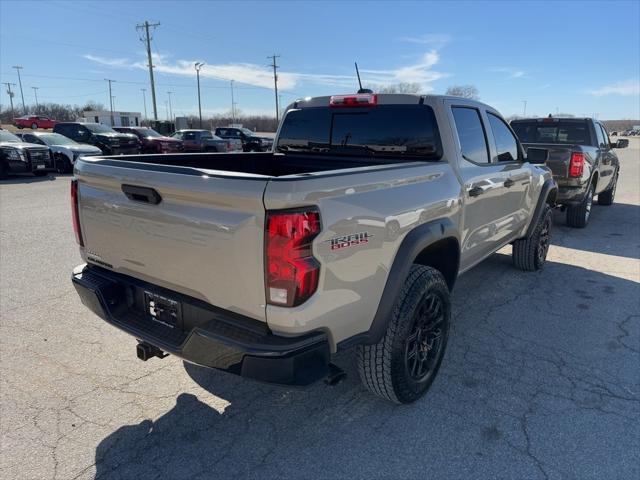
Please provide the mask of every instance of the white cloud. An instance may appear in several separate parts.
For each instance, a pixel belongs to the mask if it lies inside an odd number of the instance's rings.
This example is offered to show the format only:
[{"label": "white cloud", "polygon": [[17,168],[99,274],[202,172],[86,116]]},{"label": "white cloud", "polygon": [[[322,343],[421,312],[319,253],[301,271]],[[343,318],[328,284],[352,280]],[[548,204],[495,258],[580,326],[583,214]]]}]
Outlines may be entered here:
[{"label": "white cloud", "polygon": [[[432,69],[439,61],[439,55],[436,49],[432,49],[422,55],[416,63],[403,66],[394,69],[376,70],[360,69],[363,83],[375,86],[381,86],[398,83],[408,82],[421,84],[425,91],[433,91],[431,83],[449,75]],[[263,66],[249,63],[229,63],[227,64],[205,64],[200,71],[200,77],[222,80],[234,80],[240,83],[267,88],[273,88],[273,75],[271,70]],[[292,90],[300,83],[306,82],[314,84],[348,88],[353,88],[356,83],[355,73],[350,75],[322,74],[280,71],[278,75],[278,86],[282,91]],[[195,75],[194,63],[200,60],[183,60],[171,61],[166,55],[154,55],[155,72],[173,75],[191,77]],[[125,68],[147,70],[146,62],[119,58],[108,58],[87,54],[83,57],[98,64],[118,68]]]},{"label": "white cloud", "polygon": [[430,46],[434,48],[441,48],[446,45],[450,43],[452,39],[451,35],[447,34],[437,33],[431,33],[415,36],[401,37],[399,40],[404,42],[421,44]]},{"label": "white cloud", "polygon": [[616,95],[635,96],[640,95],[640,80],[629,79],[629,80],[617,82],[612,84],[605,85],[599,88],[589,91],[588,93],[594,96]]},{"label": "white cloud", "polygon": [[492,72],[502,73],[506,73],[509,78],[520,78],[525,77],[526,73],[525,71],[514,67],[495,67],[488,70]]}]

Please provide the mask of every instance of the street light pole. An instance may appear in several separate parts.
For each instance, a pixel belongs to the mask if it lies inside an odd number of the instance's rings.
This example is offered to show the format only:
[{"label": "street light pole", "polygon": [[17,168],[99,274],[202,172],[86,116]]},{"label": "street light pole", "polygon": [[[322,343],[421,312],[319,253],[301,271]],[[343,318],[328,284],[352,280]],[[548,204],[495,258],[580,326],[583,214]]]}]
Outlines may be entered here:
[{"label": "street light pole", "polygon": [[14,67],[11,67],[16,69],[19,81],[20,90],[22,102],[23,110],[23,114],[27,114],[24,98],[22,85],[21,81],[20,70],[24,68],[21,66],[12,66]]},{"label": "street light pole", "polygon": [[173,122],[172,106],[171,99],[171,94],[175,92],[168,91],[167,94],[168,94],[169,108],[169,117],[170,122]]},{"label": "street light pole", "polygon": [[39,109],[39,107],[37,95],[37,90],[40,88],[38,87],[31,87],[34,91],[35,100],[36,104],[36,113]]},{"label": "street light pole", "polygon": [[198,103],[199,113],[199,120],[200,128],[202,128],[202,115],[201,104],[200,83],[199,75],[200,69],[206,64],[203,62],[196,62],[194,65],[195,71],[196,69],[197,79]]},{"label": "street light pole", "polygon": [[234,90],[234,80],[232,80],[230,81],[231,89],[231,97],[232,103],[231,101],[232,108],[232,112],[231,110],[232,116],[232,123],[234,124],[236,123],[235,112]]},{"label": "street light pole", "polygon": [[107,79],[104,80],[107,81],[109,85],[109,89],[110,107],[110,114],[111,124],[110,126],[114,127],[114,109],[113,105],[112,86],[111,88],[112,82],[115,82],[115,80]]},{"label": "street light pole", "polygon": [[143,94],[143,101],[144,109],[145,119],[148,120],[147,110],[146,103],[146,89],[142,88],[141,90]]}]

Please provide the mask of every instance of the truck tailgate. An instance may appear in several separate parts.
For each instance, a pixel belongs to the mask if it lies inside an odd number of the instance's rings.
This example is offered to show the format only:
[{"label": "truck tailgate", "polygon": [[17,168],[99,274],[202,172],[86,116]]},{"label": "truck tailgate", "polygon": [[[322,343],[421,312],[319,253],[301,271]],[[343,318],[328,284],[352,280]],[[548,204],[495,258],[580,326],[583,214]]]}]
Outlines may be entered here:
[{"label": "truck tailgate", "polygon": [[559,144],[554,144],[524,143],[523,146],[525,150],[530,147],[535,148],[548,149],[549,154],[546,166],[550,168],[555,179],[566,179],[568,176],[568,170],[572,151],[573,152],[582,152],[580,145]]},{"label": "truck tailgate", "polygon": [[[264,275],[263,270],[263,240],[264,218],[263,194],[268,176],[225,174],[219,177],[210,171],[190,168],[170,167],[119,161],[79,161],[76,167],[81,228],[84,241],[83,258],[87,261],[199,299],[216,306],[260,320],[265,321]],[[156,191],[162,199],[157,204],[147,203],[139,196],[131,195],[131,200],[123,191],[123,184],[142,188],[142,192]]]}]

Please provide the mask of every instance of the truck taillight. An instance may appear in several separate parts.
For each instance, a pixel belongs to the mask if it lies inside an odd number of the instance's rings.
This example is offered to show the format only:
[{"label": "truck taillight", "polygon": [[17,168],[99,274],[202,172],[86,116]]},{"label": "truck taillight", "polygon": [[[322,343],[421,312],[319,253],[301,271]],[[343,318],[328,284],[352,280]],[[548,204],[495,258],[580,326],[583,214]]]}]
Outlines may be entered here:
[{"label": "truck taillight", "polygon": [[73,227],[76,239],[76,241],[80,246],[84,246],[81,232],[79,216],[78,195],[78,182],[76,178],[71,181],[71,201],[72,217]]},{"label": "truck taillight", "polygon": [[585,156],[584,153],[578,152],[573,152],[570,159],[569,172],[569,177],[577,178],[581,177],[583,173]]},{"label": "truck taillight", "polygon": [[319,234],[321,227],[319,212],[315,209],[304,209],[292,211],[279,211],[267,212],[266,227],[266,291],[268,304],[291,307],[299,305],[308,299],[317,289],[320,269],[320,263],[313,257],[312,248],[312,241]]},{"label": "truck taillight", "polygon": [[330,107],[362,107],[373,106],[377,105],[377,95],[373,94],[354,94],[352,95],[338,95],[330,97]]}]

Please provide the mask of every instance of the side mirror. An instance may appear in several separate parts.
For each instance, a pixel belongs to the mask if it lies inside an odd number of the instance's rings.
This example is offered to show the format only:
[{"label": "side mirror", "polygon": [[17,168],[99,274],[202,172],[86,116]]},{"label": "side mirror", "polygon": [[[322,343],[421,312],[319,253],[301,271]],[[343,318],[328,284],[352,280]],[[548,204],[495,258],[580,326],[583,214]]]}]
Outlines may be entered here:
[{"label": "side mirror", "polygon": [[611,148],[627,148],[629,144],[629,140],[627,139],[618,139],[616,143],[612,143],[611,146]]},{"label": "side mirror", "polygon": [[548,159],[549,153],[548,149],[541,148],[529,147],[527,150],[527,161],[532,164],[539,164],[541,165],[546,163]]}]

